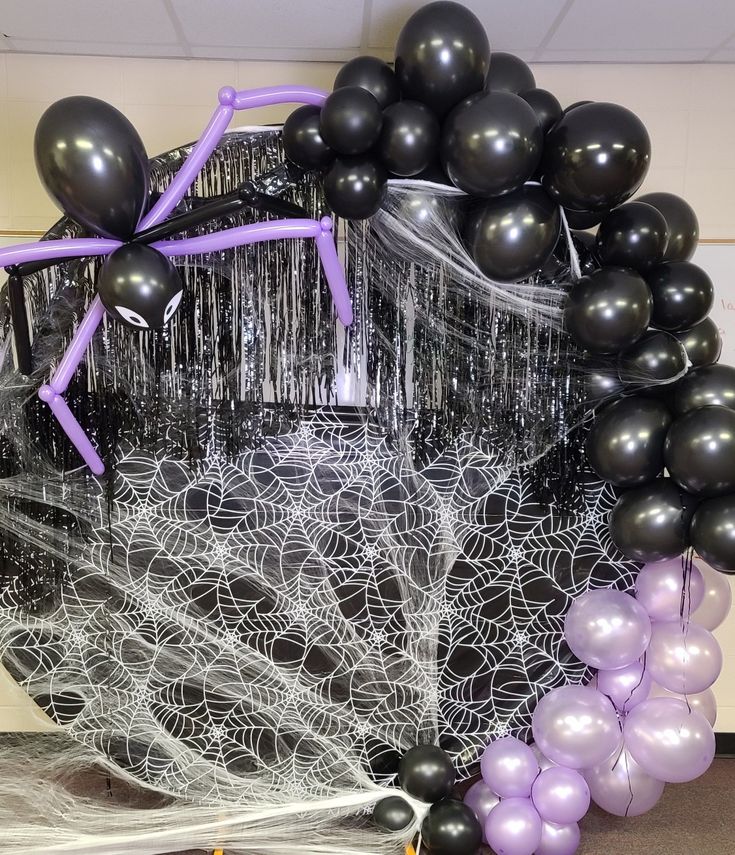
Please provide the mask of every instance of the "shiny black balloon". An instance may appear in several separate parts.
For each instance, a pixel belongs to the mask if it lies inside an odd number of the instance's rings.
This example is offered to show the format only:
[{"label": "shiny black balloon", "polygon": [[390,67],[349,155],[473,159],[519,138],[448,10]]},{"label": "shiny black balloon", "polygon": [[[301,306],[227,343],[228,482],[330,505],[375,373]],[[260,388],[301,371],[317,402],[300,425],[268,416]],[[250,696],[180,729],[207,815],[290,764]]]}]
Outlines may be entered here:
[{"label": "shiny black balloon", "polygon": [[529,66],[521,59],[513,54],[500,51],[493,51],[490,58],[490,66],[485,87],[486,91],[504,91],[516,94],[535,88],[536,84],[534,76]]},{"label": "shiny black balloon", "polygon": [[719,406],[711,406],[695,410],[677,418],[668,432],[664,449],[664,458],[669,474],[682,488],[695,495],[702,496],[712,496],[735,492],[735,411]]},{"label": "shiny black balloon", "polygon": [[673,404],[675,413],[680,415],[705,406],[723,406],[735,410],[735,368],[725,365],[714,364],[693,368],[677,383]]},{"label": "shiny black balloon", "polygon": [[683,345],[670,333],[652,330],[645,333],[641,338],[622,353],[619,362],[619,375],[623,383],[642,386],[672,382],[685,374],[687,367],[686,352]]},{"label": "shiny black balloon", "polygon": [[55,203],[73,219],[93,232],[107,237],[127,240],[132,237],[147,202],[149,177],[148,159],[142,140],[133,126],[121,112],[106,102],[87,96],[71,96],[55,102],[42,115],[35,132],[34,149],[36,166],[42,182]]},{"label": "shiny black balloon", "polygon": [[699,226],[697,217],[691,206],[683,199],[675,194],[664,192],[656,192],[643,195],[637,200],[649,204],[658,209],[666,221],[668,232],[668,241],[663,261],[688,261],[692,256],[696,248],[699,238]]},{"label": "shiny black balloon", "polygon": [[559,238],[561,226],[561,220],[558,207],[538,185],[526,185],[513,193],[479,204],[469,213],[465,228],[465,240],[470,254],[485,275],[500,282],[514,282],[525,278],[542,267],[549,258]]},{"label": "shiny black balloon", "polygon": [[[527,102],[535,112],[543,133],[546,134],[561,117],[562,111],[560,103],[552,93],[544,89],[538,88],[532,88],[527,90],[519,92],[521,98]],[[493,59],[497,54],[493,54]]]},{"label": "shiny black balloon", "polygon": [[388,796],[377,803],[373,810],[373,821],[380,827],[390,832],[400,831],[409,826],[414,820],[415,815],[413,810],[406,800],[398,796]]},{"label": "shiny black balloon", "polygon": [[462,802],[454,799],[445,799],[432,806],[421,826],[421,838],[431,855],[476,855],[482,842],[482,828],[473,810]]},{"label": "shiny black balloon", "polygon": [[387,174],[382,165],[365,155],[351,158],[337,158],[325,175],[323,181],[323,189],[328,206],[339,217],[358,220],[371,217],[378,211],[385,197],[387,185]]},{"label": "shiny black balloon", "polygon": [[180,304],[183,293],[183,285],[180,275],[168,258],[153,248],[143,244],[132,243],[123,245],[107,257],[98,276],[97,287],[100,298],[108,313],[129,326],[140,329],[157,329],[168,323]]},{"label": "shiny black balloon", "polygon": [[600,478],[620,487],[632,487],[647,483],[658,477],[664,469],[663,446],[672,418],[668,408],[659,400],[641,396],[631,396],[613,402],[597,415],[586,441],[586,456],[590,465]]},{"label": "shiny black balloon", "polygon": [[650,138],[641,120],[629,110],[616,104],[597,102],[576,107],[565,113],[545,137],[544,156],[541,166],[544,184],[551,196],[566,208],[582,211],[608,210],[628,200],[640,186],[648,170],[651,150]]},{"label": "shiny black balloon", "polygon": [[428,187],[424,189],[402,190],[395,198],[396,207],[395,216],[401,223],[413,225],[419,234],[430,235],[438,229],[458,232],[467,198],[460,194],[443,194]]},{"label": "shiny black balloon", "polygon": [[360,87],[370,92],[376,98],[382,110],[400,99],[400,89],[395,73],[386,62],[374,56],[364,55],[356,57],[345,64],[336,75],[333,87],[334,90],[346,87]]},{"label": "shiny black balloon", "polygon": [[564,320],[567,331],[578,345],[594,353],[616,353],[630,346],[642,336],[649,324],[652,308],[651,294],[645,281],[635,272],[624,268],[607,267],[584,276],[574,285],[568,297],[564,312]]},{"label": "shiny black balloon", "polygon": [[603,265],[616,265],[628,267],[643,273],[662,261],[668,238],[666,222],[662,214],[655,208],[643,202],[635,201],[617,207],[603,218],[597,234],[597,253]]},{"label": "shiny black balloon", "polygon": [[717,325],[709,316],[691,328],[673,333],[678,340],[683,344],[689,360],[693,366],[699,366],[713,364],[719,359],[722,348],[722,339]]},{"label": "shiny black balloon", "polygon": [[598,225],[607,214],[606,211],[595,212],[575,211],[565,209],[565,215],[570,228],[576,230],[585,230],[590,229]]},{"label": "shiny black balloon", "polygon": [[699,505],[692,520],[691,529],[691,537],[692,545],[700,557],[714,568],[729,575],[735,573],[735,495],[731,494],[706,500]]},{"label": "shiny black balloon", "polygon": [[325,143],[337,153],[343,155],[358,155],[367,152],[378,140],[382,126],[382,111],[375,97],[368,91],[359,87],[345,87],[334,91],[328,96],[321,109],[319,132]]},{"label": "shiny black balloon", "polygon": [[335,157],[335,153],[323,140],[319,129],[321,108],[313,105],[304,105],[293,111],[286,120],[283,126],[282,139],[286,157],[302,169],[309,170],[324,169],[332,163]]},{"label": "shiny black balloon", "polygon": [[[541,278],[552,283],[558,282],[568,284],[570,273],[570,264],[569,247],[566,235],[563,230],[551,255],[540,271]],[[577,254],[582,274],[588,274],[599,268],[599,264],[594,253],[595,244],[593,235],[583,232],[572,232],[572,242]]]},{"label": "shiny black balloon", "polygon": [[614,506],[610,516],[610,532],[614,544],[627,558],[642,562],[652,562],[678,557],[689,545],[688,530],[693,508],[691,500],[670,478],[660,478],[648,484],[625,491]]},{"label": "shiny black balloon", "polygon": [[451,794],[456,774],[450,756],[436,745],[419,745],[408,750],[399,761],[398,780],[402,789],[411,796],[424,802],[433,803],[446,798]]},{"label": "shiny black balloon", "polygon": [[424,104],[414,101],[401,101],[386,108],[383,112],[383,124],[379,140],[378,150],[384,166],[393,174],[403,177],[415,176],[427,169],[438,157],[440,130],[439,122],[433,112]]},{"label": "shiny black balloon", "polygon": [[608,399],[618,397],[624,390],[624,385],[620,380],[616,372],[597,367],[587,370],[577,382],[581,393],[582,403],[596,405]]},{"label": "shiny black balloon", "polygon": [[653,296],[654,306],[651,323],[655,327],[671,331],[677,331],[687,329],[702,321],[709,313],[712,308],[714,300],[714,289],[711,279],[703,269],[690,262],[668,262],[656,266],[645,275]]},{"label": "shiny black balloon", "polygon": [[440,152],[444,169],[454,184],[471,195],[483,197],[499,196],[517,190],[532,176],[540,160],[543,140],[541,127],[531,106],[518,96],[508,92],[495,92],[468,98],[455,108],[443,125]]}]

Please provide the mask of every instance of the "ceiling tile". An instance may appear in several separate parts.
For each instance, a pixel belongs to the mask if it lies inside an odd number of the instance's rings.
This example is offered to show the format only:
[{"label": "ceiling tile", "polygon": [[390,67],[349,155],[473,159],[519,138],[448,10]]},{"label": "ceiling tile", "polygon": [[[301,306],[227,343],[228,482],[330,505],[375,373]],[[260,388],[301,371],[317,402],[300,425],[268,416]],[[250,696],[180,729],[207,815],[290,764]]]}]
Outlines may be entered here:
[{"label": "ceiling tile", "polygon": [[570,63],[574,62],[589,63],[667,63],[698,62],[703,61],[710,51],[706,49],[655,50],[648,48],[626,50],[610,48],[605,49],[597,48],[593,49],[545,50],[539,55],[537,61],[543,63]]},{"label": "ceiling tile", "polygon": [[300,2],[295,3],[291,0],[237,0],[171,0],[174,9],[187,40],[192,46],[287,48],[357,49],[361,43],[363,15],[363,0],[321,0],[317,3]]},{"label": "ceiling tile", "polygon": [[332,48],[286,47],[251,46],[191,45],[191,57],[198,59],[223,60],[280,61],[305,61],[312,62],[323,61],[344,62],[354,57],[358,51],[358,47]]},{"label": "ceiling tile", "polygon": [[83,41],[63,41],[27,40],[19,39],[14,41],[15,52],[24,53],[76,55],[165,58],[180,57],[184,56],[181,45],[173,44],[105,42],[97,42],[93,40]]}]

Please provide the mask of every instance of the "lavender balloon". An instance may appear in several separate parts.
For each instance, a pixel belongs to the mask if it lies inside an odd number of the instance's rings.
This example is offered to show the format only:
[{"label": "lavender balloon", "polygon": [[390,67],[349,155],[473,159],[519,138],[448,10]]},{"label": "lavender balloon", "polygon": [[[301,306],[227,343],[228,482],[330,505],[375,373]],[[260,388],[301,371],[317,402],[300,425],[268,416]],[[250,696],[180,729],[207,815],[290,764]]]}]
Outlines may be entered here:
[{"label": "lavender balloon", "polygon": [[718,643],[711,633],[695,623],[689,622],[672,621],[654,624],[651,641],[646,659],[647,667],[653,679],[663,687],[677,693],[684,694],[703,692],[715,682],[722,668],[722,653]]},{"label": "lavender balloon", "polygon": [[651,810],[658,802],[664,790],[665,784],[647,773],[634,761],[627,750],[622,750],[598,766],[583,772],[589,786],[592,800],[605,811],[617,816],[639,816]]},{"label": "lavender balloon", "polygon": [[641,661],[636,661],[623,668],[609,671],[599,671],[597,675],[597,687],[600,692],[610,698],[617,709],[622,712],[628,712],[634,707],[648,698],[653,682],[652,677]]},{"label": "lavender balloon", "polygon": [[632,758],[650,775],[665,782],[678,783],[686,782],[697,778],[709,768],[715,754],[715,737],[711,726],[701,714],[688,708],[685,702],[670,698],[653,698],[639,705],[628,714],[624,727],[625,745]]},{"label": "lavender balloon", "polygon": [[490,813],[485,825],[485,836],[488,844],[497,855],[534,855],[540,845],[542,836],[542,821],[530,800],[526,798],[508,798],[501,801]]},{"label": "lavender balloon", "polygon": [[652,620],[659,621],[677,620],[682,616],[689,616],[701,605],[705,591],[704,579],[699,569],[693,565],[690,572],[685,572],[681,558],[644,565],[636,580],[636,598],[646,610]]},{"label": "lavender balloon", "polygon": [[700,560],[699,566],[704,582],[704,595],[702,603],[692,616],[692,620],[707,630],[712,631],[722,624],[729,613],[732,605],[732,591],[728,576],[715,570]]},{"label": "lavender balloon", "polygon": [[702,714],[707,720],[713,728],[717,718],[717,703],[712,689],[706,689],[702,692],[698,693],[685,695],[672,692],[665,688],[654,682],[651,689],[650,697],[665,697],[674,698],[687,703],[689,707]]},{"label": "lavender balloon", "polygon": [[599,589],[586,592],[573,602],[565,618],[564,635],[571,650],[582,662],[598,669],[615,669],[624,667],[641,657],[648,645],[651,632],[650,620],[644,608],[632,596],[613,589]]},{"label": "lavender balloon", "polygon": [[464,797],[464,803],[470,807],[474,812],[478,820],[483,827],[483,836],[484,834],[484,826],[491,810],[498,804],[500,800],[498,796],[490,790],[488,786],[484,781],[480,780],[471,786],[467,791]]},{"label": "lavender balloon", "polygon": [[562,825],[578,822],[588,812],[590,801],[590,792],[584,777],[575,770],[557,766],[541,772],[532,787],[532,801],[542,820]]},{"label": "lavender balloon", "polygon": [[543,771],[548,768],[557,767],[555,763],[545,756],[538,746],[533,742],[529,746],[534,753],[540,770]]},{"label": "lavender balloon", "polygon": [[489,744],[481,759],[481,771],[483,779],[492,791],[503,798],[518,797],[529,797],[535,779],[539,773],[539,767],[532,749],[521,741],[513,737],[504,737]]},{"label": "lavender balloon", "polygon": [[542,826],[541,842],[534,855],[574,855],[579,846],[581,836],[580,829],[577,823],[561,825],[543,821]]},{"label": "lavender balloon", "polygon": [[612,702],[598,691],[588,687],[569,685],[552,690],[541,699],[534,712],[532,720],[533,735],[537,745],[548,758],[559,765],[574,769],[583,769],[598,765],[616,751],[621,741],[621,729]]}]

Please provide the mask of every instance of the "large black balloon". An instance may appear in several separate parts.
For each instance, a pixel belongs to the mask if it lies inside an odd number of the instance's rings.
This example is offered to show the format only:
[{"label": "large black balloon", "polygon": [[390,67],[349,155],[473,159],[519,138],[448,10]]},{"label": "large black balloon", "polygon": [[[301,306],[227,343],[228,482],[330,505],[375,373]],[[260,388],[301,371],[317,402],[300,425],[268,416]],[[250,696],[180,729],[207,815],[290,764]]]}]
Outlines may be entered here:
[{"label": "large black balloon", "polygon": [[398,796],[388,796],[377,803],[373,810],[373,821],[380,827],[388,831],[401,831],[412,823],[415,815],[413,810],[406,800]]},{"label": "large black balloon", "polygon": [[581,390],[582,401],[586,404],[598,404],[604,400],[619,396],[625,389],[616,372],[601,367],[585,370],[581,378],[577,380],[577,387]]},{"label": "large black balloon", "polygon": [[715,496],[735,491],[735,411],[719,406],[711,406],[692,411],[676,419],[668,432],[664,449],[666,467],[671,477],[685,490],[699,496]]},{"label": "large black balloon", "polygon": [[612,103],[595,102],[577,107],[565,114],[546,136],[544,144],[544,156],[541,166],[544,184],[551,196],[566,208],[582,211],[608,210],[628,200],[640,186],[648,170],[651,148],[649,135],[640,119],[628,109]]},{"label": "large black balloon", "polygon": [[685,373],[687,366],[686,352],[683,345],[670,333],[653,330],[647,332],[636,342],[624,351],[619,360],[619,376],[624,383],[634,385],[645,385],[669,383],[677,379]]},{"label": "large black balloon", "polygon": [[335,153],[324,141],[320,132],[320,120],[321,108],[314,105],[303,105],[292,112],[288,117],[283,126],[282,138],[285,153],[288,159],[305,170],[323,169],[329,166],[335,158]]},{"label": "large black balloon", "polygon": [[319,131],[324,142],[336,152],[343,155],[356,155],[366,153],[378,140],[382,125],[382,111],[375,97],[365,89],[354,86],[337,89],[327,97],[321,109]]},{"label": "large black balloon", "polygon": [[579,211],[574,211],[565,209],[565,215],[570,228],[576,230],[586,230],[598,225],[607,214],[606,211],[593,212]]},{"label": "large black balloon", "polygon": [[462,802],[454,799],[446,799],[432,806],[421,826],[421,838],[431,855],[476,855],[482,842],[482,828],[473,810]]},{"label": "large black balloon", "polygon": [[374,56],[364,55],[356,57],[345,64],[336,75],[333,87],[334,90],[346,87],[360,87],[370,92],[376,98],[382,110],[400,99],[400,89],[395,73],[386,62]]},{"label": "large black balloon", "polygon": [[730,574],[735,573],[735,495],[734,494],[708,499],[700,504],[693,517],[691,527],[691,537],[692,545],[701,558],[717,570]]},{"label": "large black balloon", "polygon": [[643,273],[662,261],[668,238],[666,222],[662,214],[655,208],[643,202],[635,201],[619,206],[604,217],[597,234],[597,253],[603,265],[616,265],[629,267]]},{"label": "large black balloon", "polygon": [[680,415],[705,406],[724,406],[735,410],[735,368],[726,365],[714,364],[691,369],[686,376],[677,383],[673,404],[675,413]]},{"label": "large black balloon", "polygon": [[416,232],[425,236],[435,233],[436,228],[449,229],[454,232],[458,232],[467,198],[460,194],[446,194],[434,192],[432,188],[416,188],[402,191],[395,198],[396,209],[394,214],[401,223],[415,227]]},{"label": "large black balloon", "polygon": [[142,140],[133,126],[121,112],[104,101],[89,96],[71,96],[55,102],[42,115],[35,132],[34,149],[36,166],[44,186],[57,205],[73,219],[93,232],[107,237],[127,240],[132,237],[147,202],[149,177],[148,159]]},{"label": "large black balloon", "polygon": [[[521,98],[529,104],[535,112],[543,133],[546,134],[561,117],[562,111],[560,103],[552,93],[544,89],[538,88],[532,88],[527,90],[519,92]],[[497,54],[493,54],[493,59]]]},{"label": "large black balloon", "polygon": [[600,478],[621,487],[639,486],[653,480],[660,475],[664,467],[663,446],[672,418],[668,409],[660,400],[641,396],[631,396],[613,402],[597,415],[586,441],[586,456],[590,465]]},{"label": "large black balloon", "polygon": [[526,278],[541,267],[548,260],[559,238],[561,223],[559,208],[538,185],[526,185],[515,192],[480,204],[468,215],[465,231],[465,239],[470,253],[483,273],[493,279],[503,282],[511,282]]},{"label": "large black balloon", "polygon": [[505,91],[518,94],[535,88],[536,84],[534,76],[529,66],[521,59],[514,54],[498,51],[492,51],[489,70],[485,87],[487,91]]},{"label": "large black balloon", "polygon": [[490,62],[490,45],[481,21],[468,9],[459,3],[440,0],[421,7],[406,22],[398,37],[395,56],[395,72],[404,98],[423,102],[441,117],[466,97],[483,89]]},{"label": "large black balloon", "polygon": [[722,348],[722,339],[717,325],[709,316],[691,328],[673,333],[678,340],[683,344],[689,360],[693,366],[699,366],[713,364],[719,359]]},{"label": "large black balloon", "polygon": [[343,218],[359,220],[371,217],[378,211],[385,197],[387,185],[387,174],[381,164],[366,156],[358,156],[350,158],[338,158],[324,176],[323,188],[327,204],[336,215]]},{"label": "large black balloon", "polygon": [[110,315],[132,327],[140,329],[155,329],[164,326],[172,317],[179,305],[183,294],[183,285],[180,275],[168,259],[152,247],[138,243],[124,244],[108,256],[101,269],[97,283],[98,293],[105,308]]},{"label": "large black balloon", "polygon": [[688,546],[688,531],[692,508],[691,501],[670,478],[659,478],[651,483],[625,491],[618,500],[610,514],[610,533],[615,546],[628,558],[642,562],[651,562],[674,558],[680,555]]},{"label": "large black balloon", "polygon": [[440,130],[439,122],[433,112],[425,105],[416,101],[401,101],[386,108],[383,112],[383,123],[378,148],[383,164],[390,172],[403,177],[415,176],[427,169],[438,157]]},{"label": "large black balloon", "polygon": [[543,137],[540,124],[532,107],[517,95],[505,92],[493,92],[468,98],[455,108],[443,124],[440,153],[444,169],[454,184],[471,195],[485,197],[499,196],[519,188],[533,175],[541,156]]},{"label": "large black balloon", "polygon": [[657,328],[673,331],[688,329],[703,320],[711,310],[714,300],[714,289],[711,279],[703,269],[690,262],[668,262],[656,266],[645,275],[653,296],[654,306],[651,324]]},{"label": "large black balloon", "polygon": [[424,802],[434,803],[446,798],[451,794],[456,774],[451,759],[447,753],[437,746],[431,745],[419,745],[408,750],[399,761],[398,780],[402,789],[411,796]]},{"label": "large black balloon", "polygon": [[564,320],[567,331],[578,345],[595,353],[605,354],[616,353],[628,347],[638,340],[648,327],[652,309],[652,301],[650,291],[643,278],[633,271],[617,267],[607,267],[584,276],[575,284],[569,295],[564,313]]},{"label": "large black balloon", "polygon": [[667,248],[664,255],[664,261],[688,261],[692,256],[696,248],[699,237],[699,226],[696,214],[690,205],[683,199],[675,194],[664,192],[656,192],[643,195],[637,200],[653,206],[658,209],[666,221],[668,232],[668,239]]}]

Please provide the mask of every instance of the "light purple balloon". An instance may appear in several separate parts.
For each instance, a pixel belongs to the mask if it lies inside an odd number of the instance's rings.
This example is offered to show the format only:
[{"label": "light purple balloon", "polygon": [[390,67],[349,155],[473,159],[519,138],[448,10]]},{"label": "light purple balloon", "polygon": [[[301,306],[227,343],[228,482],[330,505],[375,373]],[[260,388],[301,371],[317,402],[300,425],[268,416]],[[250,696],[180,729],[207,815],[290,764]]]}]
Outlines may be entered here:
[{"label": "light purple balloon", "polygon": [[610,698],[617,709],[622,712],[628,712],[634,707],[648,698],[653,681],[648,670],[641,661],[637,661],[621,669],[598,672],[598,681],[597,686],[599,691]]},{"label": "light purple balloon", "polygon": [[580,845],[581,834],[579,825],[575,823],[561,825],[543,821],[540,847],[536,850],[535,855],[574,855]]},{"label": "light purple balloon", "polygon": [[529,746],[533,752],[541,772],[548,768],[557,767],[555,763],[545,756],[535,742],[532,742]]},{"label": "light purple balloon", "polygon": [[589,786],[592,800],[605,811],[617,816],[639,816],[651,810],[658,802],[664,790],[665,784],[647,773],[634,761],[627,750],[622,750],[598,766],[583,772]]},{"label": "light purple balloon", "polygon": [[615,709],[611,701],[597,690],[582,686],[569,685],[553,689],[540,700],[533,714],[532,721],[533,736],[538,747],[551,760],[559,765],[574,769],[583,769],[598,765],[616,751],[622,740],[621,730]]},{"label": "light purple balloon", "polygon": [[661,621],[669,621],[692,615],[701,604],[704,597],[705,586],[701,571],[693,564],[690,572],[685,573],[681,557],[670,560],[644,565],[637,577],[635,585],[636,591],[636,598],[646,610],[652,620]]},{"label": "light purple balloon", "polygon": [[692,620],[707,630],[712,631],[722,624],[731,610],[732,602],[732,591],[728,575],[715,570],[700,560],[698,565],[704,581],[704,597],[702,603],[692,616]]},{"label": "light purple balloon", "polygon": [[623,592],[612,589],[596,589],[584,593],[573,602],[565,618],[564,635],[569,646],[576,657],[586,664],[596,668],[609,670],[625,667],[641,657],[648,645],[651,633],[651,625],[647,612],[635,598]]},{"label": "light purple balloon", "polygon": [[542,820],[562,825],[579,822],[588,811],[590,802],[590,791],[584,778],[579,772],[561,766],[557,766],[541,772],[534,783],[532,790],[532,801]]},{"label": "light purple balloon", "polygon": [[647,774],[666,782],[681,783],[696,779],[709,768],[715,754],[715,737],[711,726],[701,714],[688,708],[684,702],[671,698],[655,698],[644,702],[632,710],[627,716],[624,727],[625,744],[631,756]]},{"label": "light purple balloon", "polygon": [[687,703],[689,707],[699,712],[705,717],[713,728],[717,718],[717,704],[714,692],[710,689],[706,689],[702,692],[693,694],[684,695],[672,692],[665,688],[654,682],[651,689],[650,697],[668,697],[677,699]]},{"label": "light purple balloon", "polygon": [[494,793],[490,789],[484,781],[480,780],[471,786],[467,791],[464,797],[464,803],[470,807],[474,812],[478,820],[483,827],[483,836],[484,834],[484,825],[491,811],[500,801],[499,797]]},{"label": "light purple balloon", "polygon": [[713,685],[720,673],[723,663],[722,652],[714,636],[708,631],[692,622],[669,621],[654,624],[650,645],[646,658],[646,667],[653,679],[662,686],[670,691],[682,694],[699,693]]},{"label": "light purple balloon", "polygon": [[497,855],[534,855],[540,845],[542,836],[542,821],[530,800],[526,798],[510,798],[502,800],[490,813],[485,825],[485,834],[488,844]]},{"label": "light purple balloon", "polygon": [[530,796],[532,785],[540,770],[533,751],[529,746],[514,737],[509,736],[498,739],[490,743],[485,750],[481,759],[481,768],[482,778],[492,791],[503,798]]}]

